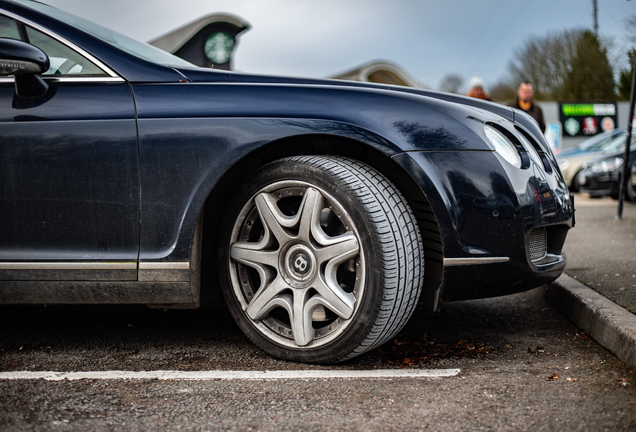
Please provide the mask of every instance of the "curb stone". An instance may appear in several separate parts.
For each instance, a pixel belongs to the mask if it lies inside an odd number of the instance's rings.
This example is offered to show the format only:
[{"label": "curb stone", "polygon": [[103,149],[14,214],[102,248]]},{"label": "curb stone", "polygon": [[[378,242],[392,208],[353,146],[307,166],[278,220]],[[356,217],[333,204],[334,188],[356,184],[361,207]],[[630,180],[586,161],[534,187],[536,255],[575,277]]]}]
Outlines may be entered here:
[{"label": "curb stone", "polygon": [[547,287],[545,298],[549,304],[580,328],[584,329],[587,334],[604,347],[610,351],[630,367],[636,369],[636,316],[630,312],[599,294],[566,274],[562,274],[559,278]]}]

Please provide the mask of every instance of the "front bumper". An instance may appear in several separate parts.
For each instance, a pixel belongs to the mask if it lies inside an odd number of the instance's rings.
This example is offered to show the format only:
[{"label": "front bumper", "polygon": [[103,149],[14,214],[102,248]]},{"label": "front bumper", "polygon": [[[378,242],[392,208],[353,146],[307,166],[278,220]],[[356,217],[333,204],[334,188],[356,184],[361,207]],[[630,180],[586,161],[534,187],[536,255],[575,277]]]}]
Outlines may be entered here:
[{"label": "front bumper", "polygon": [[591,196],[618,196],[618,179],[620,170],[609,172],[594,173],[588,170],[580,172],[580,191],[588,194]]},{"label": "front bumper", "polygon": [[[501,160],[495,153],[486,151],[428,151],[403,153],[393,158],[409,172],[424,192],[437,219],[442,241],[443,258],[443,276],[438,298],[444,302],[506,295],[534,288],[552,281],[562,273],[567,261],[562,249],[568,231],[573,225],[573,200],[556,168],[549,174],[534,164],[527,169],[514,168]],[[530,257],[530,234],[534,228],[545,227],[547,234],[547,255],[534,263]],[[493,262],[493,258],[506,259]]]}]

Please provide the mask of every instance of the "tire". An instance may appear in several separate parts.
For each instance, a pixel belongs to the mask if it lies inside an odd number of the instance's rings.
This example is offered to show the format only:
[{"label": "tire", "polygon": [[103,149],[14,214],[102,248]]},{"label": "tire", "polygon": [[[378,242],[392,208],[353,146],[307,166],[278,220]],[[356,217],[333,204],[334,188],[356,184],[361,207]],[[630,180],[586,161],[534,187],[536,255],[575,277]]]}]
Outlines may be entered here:
[{"label": "tire", "polygon": [[272,355],[286,360],[315,363],[337,363],[364,353],[390,340],[406,324],[418,301],[424,274],[424,254],[419,230],[413,214],[400,192],[378,171],[355,160],[333,156],[301,156],[282,159],[268,164],[252,175],[236,194],[229,206],[229,218],[222,227],[218,261],[223,292],[231,312],[242,331],[259,347]]},{"label": "tire", "polygon": [[578,177],[581,172],[581,170],[580,170],[572,177],[570,188],[569,187],[570,192],[579,192],[580,188]]}]

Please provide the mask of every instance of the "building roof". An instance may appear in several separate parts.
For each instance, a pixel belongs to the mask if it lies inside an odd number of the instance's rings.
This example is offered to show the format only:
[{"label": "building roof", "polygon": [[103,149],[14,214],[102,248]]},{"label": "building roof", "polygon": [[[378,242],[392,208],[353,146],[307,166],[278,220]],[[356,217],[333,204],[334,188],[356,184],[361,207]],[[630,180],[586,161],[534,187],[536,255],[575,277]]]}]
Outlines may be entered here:
[{"label": "building roof", "polygon": [[385,61],[373,61],[355,68],[329,77],[335,79],[379,83],[405,86],[410,87],[421,88],[420,84],[405,71],[395,64]]},{"label": "building roof", "polygon": [[239,33],[250,28],[250,25],[234,15],[226,14],[211,14],[183,26],[171,32],[149,41],[148,43],[167,52],[174,53],[180,48],[201,30],[210,24],[218,22],[223,22],[231,24],[239,28]]}]

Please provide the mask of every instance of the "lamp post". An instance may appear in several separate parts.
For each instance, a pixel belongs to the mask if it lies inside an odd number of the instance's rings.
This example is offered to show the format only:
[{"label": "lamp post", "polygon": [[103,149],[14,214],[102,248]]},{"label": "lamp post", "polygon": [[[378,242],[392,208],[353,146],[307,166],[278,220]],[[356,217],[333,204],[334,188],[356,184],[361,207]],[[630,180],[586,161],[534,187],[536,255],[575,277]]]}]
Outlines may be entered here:
[{"label": "lamp post", "polygon": [[627,183],[631,177],[629,159],[630,161],[630,150],[632,134],[632,127],[634,115],[635,101],[636,73],[636,59],[635,57],[633,68],[632,86],[631,88],[630,105],[625,148],[622,177],[620,178],[619,189],[619,199],[617,215],[617,220],[622,220],[623,206],[627,187]]}]

